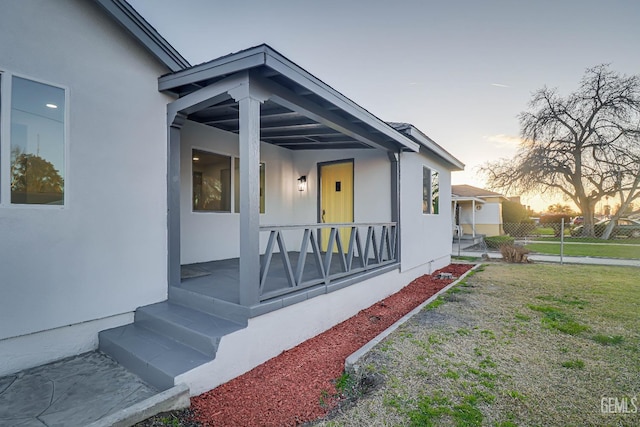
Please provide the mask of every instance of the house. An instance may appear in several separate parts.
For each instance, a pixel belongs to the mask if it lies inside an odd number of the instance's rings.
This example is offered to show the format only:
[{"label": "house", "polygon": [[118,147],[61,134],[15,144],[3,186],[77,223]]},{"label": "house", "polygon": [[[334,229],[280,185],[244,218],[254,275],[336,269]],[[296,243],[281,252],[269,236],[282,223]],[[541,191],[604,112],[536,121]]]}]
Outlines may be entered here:
[{"label": "house", "polygon": [[488,236],[504,235],[502,215],[502,204],[507,198],[499,193],[468,185],[451,185],[452,199],[452,221],[455,233],[468,236],[473,239],[479,235]]},{"label": "house", "polygon": [[450,263],[450,175],[464,165],[411,125],[386,123],[265,44],[192,66],[124,0],[25,1],[5,3],[0,19],[0,236],[0,375],[99,348],[161,390],[185,382],[194,395],[215,387],[334,325],[399,289],[415,278]]}]

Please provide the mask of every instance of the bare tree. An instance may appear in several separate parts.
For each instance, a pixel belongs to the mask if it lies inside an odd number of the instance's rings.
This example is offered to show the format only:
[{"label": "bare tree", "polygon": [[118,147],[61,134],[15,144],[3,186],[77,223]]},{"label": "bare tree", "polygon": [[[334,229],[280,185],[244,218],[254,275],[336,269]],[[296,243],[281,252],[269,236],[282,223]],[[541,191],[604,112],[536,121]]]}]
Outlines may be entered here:
[{"label": "bare tree", "polygon": [[638,178],[639,174],[640,100],[640,75],[624,76],[610,70],[608,65],[600,65],[586,70],[577,91],[562,97],[556,89],[542,88],[534,93],[530,102],[529,110],[519,115],[522,141],[519,151],[513,159],[503,159],[485,164],[480,170],[487,176],[489,187],[505,192],[538,193],[552,192],[564,194],[578,206],[584,217],[584,234],[593,236],[593,222],[596,204],[604,197],[622,197],[621,205],[627,205],[640,196]]}]

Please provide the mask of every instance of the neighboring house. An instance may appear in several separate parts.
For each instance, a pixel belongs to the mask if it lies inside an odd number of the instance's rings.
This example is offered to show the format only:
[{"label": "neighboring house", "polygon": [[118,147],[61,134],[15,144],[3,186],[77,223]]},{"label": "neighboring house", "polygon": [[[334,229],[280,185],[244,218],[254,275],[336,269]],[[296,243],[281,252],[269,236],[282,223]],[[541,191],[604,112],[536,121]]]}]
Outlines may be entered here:
[{"label": "neighboring house", "polygon": [[125,0],[28,1],[4,3],[0,21],[0,236],[0,376],[98,347],[160,389],[187,382],[193,395],[211,389],[344,320],[409,283],[413,279],[450,263],[451,172],[464,165],[411,125],[385,123],[268,46],[262,45],[191,67]]},{"label": "neighboring house", "polygon": [[502,216],[502,202],[507,199],[501,194],[480,188],[475,187],[468,185],[451,185],[452,199],[452,221],[454,228],[454,233],[459,233],[474,238],[479,235],[489,236],[504,235]]}]

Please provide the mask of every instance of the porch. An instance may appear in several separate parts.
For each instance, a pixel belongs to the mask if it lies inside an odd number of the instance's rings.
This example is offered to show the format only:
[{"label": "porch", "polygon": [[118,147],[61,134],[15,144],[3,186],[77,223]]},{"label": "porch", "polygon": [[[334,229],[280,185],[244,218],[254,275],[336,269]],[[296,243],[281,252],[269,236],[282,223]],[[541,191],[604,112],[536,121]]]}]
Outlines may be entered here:
[{"label": "porch", "polygon": [[[401,151],[418,151],[418,144],[321,82],[267,46],[259,46],[160,78],[160,91],[180,96],[168,108],[169,142],[168,181],[169,211],[168,280],[170,297],[181,290],[196,293],[245,308],[251,317],[265,312],[265,306],[277,307],[280,300],[299,300],[366,279],[377,270],[399,264],[399,160]],[[323,182],[330,165],[345,164],[349,170],[340,177]],[[214,189],[209,197],[202,190],[208,172]],[[298,193],[297,180],[305,184],[305,190]],[[210,156],[209,170],[203,164],[204,156]],[[205,206],[203,199],[217,201]]]},{"label": "porch", "polygon": [[[290,226],[260,226],[261,234],[268,235],[266,247],[260,258],[259,304],[255,307],[272,305],[278,300],[313,296],[339,289],[351,283],[365,279],[375,273],[380,274],[398,266],[397,247],[398,242],[397,223],[370,223],[314,224]],[[240,284],[240,257],[181,265],[181,280],[178,288],[234,304],[240,304],[239,292]],[[296,250],[287,250],[295,244]],[[323,236],[326,242],[322,244]]]}]

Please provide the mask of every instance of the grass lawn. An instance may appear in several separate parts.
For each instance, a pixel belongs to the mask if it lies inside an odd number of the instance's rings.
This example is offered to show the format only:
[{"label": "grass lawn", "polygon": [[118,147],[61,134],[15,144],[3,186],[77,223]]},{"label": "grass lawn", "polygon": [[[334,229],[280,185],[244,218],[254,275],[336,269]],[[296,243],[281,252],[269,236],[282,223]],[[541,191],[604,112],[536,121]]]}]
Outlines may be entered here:
[{"label": "grass lawn", "polygon": [[[627,245],[640,245],[640,239],[636,238],[619,238],[607,240],[603,240],[598,238],[581,237],[565,236],[564,240],[566,244],[567,243],[594,243],[598,244]],[[541,241],[550,242],[560,242],[560,237],[537,237],[535,238],[529,238],[529,240]]]},{"label": "grass lawn", "polygon": [[[640,246],[607,242],[601,243],[570,243],[566,242],[564,246],[564,255],[571,256],[589,256],[615,258],[640,259]],[[549,243],[530,243],[524,246],[534,252],[545,254],[551,254],[560,255],[560,243]]]},{"label": "grass lawn", "polygon": [[[525,425],[572,426],[598,425],[640,426],[640,413],[603,413],[602,398],[626,402],[628,412],[640,407],[640,284],[637,280],[639,269],[630,267],[572,266],[531,264],[515,265],[497,263],[488,265],[424,309],[374,348],[363,360],[359,374],[343,375],[339,382],[346,395],[358,397],[350,404],[346,404],[320,426],[378,426],[387,425],[432,426],[490,426],[505,427]],[[615,407],[605,405],[604,410],[612,412]]]}]

